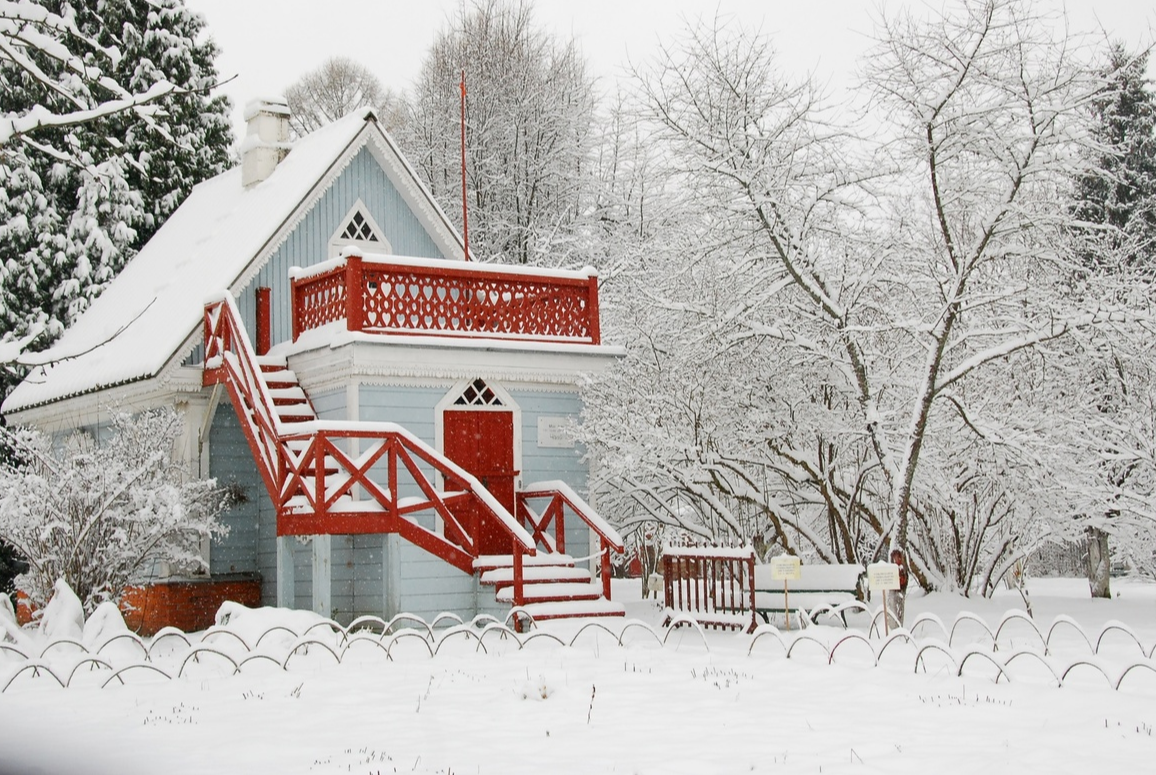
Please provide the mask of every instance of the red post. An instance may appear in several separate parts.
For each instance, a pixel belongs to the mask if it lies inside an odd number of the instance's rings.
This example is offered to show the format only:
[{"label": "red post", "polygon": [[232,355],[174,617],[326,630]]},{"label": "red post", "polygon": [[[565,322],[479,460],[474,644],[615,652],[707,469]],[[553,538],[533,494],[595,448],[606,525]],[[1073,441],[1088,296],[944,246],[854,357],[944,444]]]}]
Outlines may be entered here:
[{"label": "red post", "polygon": [[601,569],[602,577],[603,595],[607,600],[611,600],[611,575],[610,546],[604,537],[601,541]]},{"label": "red post", "polygon": [[271,347],[271,289],[267,287],[259,287],[255,289],[256,299],[256,355],[266,355]]},{"label": "red post", "polygon": [[559,553],[565,553],[564,502],[560,495],[555,495],[551,506],[555,509],[554,514],[556,537],[556,551]]},{"label": "red post", "polygon": [[588,278],[588,298],[587,313],[589,317],[589,331],[592,344],[600,344],[600,328],[598,294],[598,277],[595,275]]},{"label": "red post", "polygon": [[513,541],[513,570],[514,592],[513,601],[515,606],[520,606],[524,605],[525,599],[524,600],[523,548],[516,538]]},{"label": "red post", "polygon": [[303,307],[302,295],[299,289],[299,280],[292,277],[291,282],[292,331],[292,341],[296,343],[301,332],[301,328],[304,310]]},{"label": "red post", "polygon": [[364,317],[362,256],[356,254],[352,254],[346,257],[345,282],[347,331],[361,331],[363,327]]},{"label": "red post", "polygon": [[673,565],[671,556],[663,555],[663,574],[665,601],[665,608],[674,609]]}]

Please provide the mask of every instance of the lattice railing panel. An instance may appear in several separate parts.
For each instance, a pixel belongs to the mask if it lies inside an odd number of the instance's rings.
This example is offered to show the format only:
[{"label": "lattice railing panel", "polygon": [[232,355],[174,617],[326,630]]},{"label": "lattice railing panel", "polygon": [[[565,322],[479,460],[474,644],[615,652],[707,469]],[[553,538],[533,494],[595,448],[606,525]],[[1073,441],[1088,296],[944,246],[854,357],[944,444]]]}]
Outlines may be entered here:
[{"label": "lattice railing panel", "polygon": [[587,287],[521,280],[476,278],[472,276],[450,277],[413,272],[383,271],[367,267],[364,303],[366,329],[513,335],[549,338],[591,340],[592,335]]},{"label": "lattice railing panel", "polygon": [[508,271],[481,270],[447,261],[443,267],[366,260],[350,255],[343,266],[316,275],[294,280],[294,335],[345,317],[349,330],[383,333],[415,333],[441,335],[475,335],[600,344],[596,276],[577,276],[572,273],[554,276]]},{"label": "lattice railing panel", "polygon": [[301,332],[345,319],[347,312],[346,273],[344,268],[339,268],[330,272],[306,278],[293,284],[294,304],[294,340]]}]

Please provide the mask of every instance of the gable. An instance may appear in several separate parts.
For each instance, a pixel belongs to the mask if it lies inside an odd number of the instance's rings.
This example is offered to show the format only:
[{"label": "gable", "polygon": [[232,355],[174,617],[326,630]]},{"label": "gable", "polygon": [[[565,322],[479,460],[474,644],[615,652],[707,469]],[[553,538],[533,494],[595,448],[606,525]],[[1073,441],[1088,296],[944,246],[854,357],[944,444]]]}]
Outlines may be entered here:
[{"label": "gable", "polygon": [[342,229],[351,210],[360,200],[396,255],[441,259],[447,258],[380,163],[369,145],[361,148],[260,269],[240,287],[234,291],[243,320],[250,333],[256,330],[255,287],[272,288],[272,342],[290,340],[292,322],[289,271],[292,267],[306,267],[329,260],[329,241]]}]

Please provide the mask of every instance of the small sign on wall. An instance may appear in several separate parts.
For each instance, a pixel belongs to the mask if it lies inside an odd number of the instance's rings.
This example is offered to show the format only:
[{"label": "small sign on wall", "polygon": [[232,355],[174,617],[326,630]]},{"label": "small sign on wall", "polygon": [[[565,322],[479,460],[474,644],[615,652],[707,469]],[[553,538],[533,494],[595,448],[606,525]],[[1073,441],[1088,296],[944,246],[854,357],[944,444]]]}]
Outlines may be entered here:
[{"label": "small sign on wall", "polygon": [[570,434],[570,417],[539,416],[537,428],[538,448],[572,448],[576,445]]}]

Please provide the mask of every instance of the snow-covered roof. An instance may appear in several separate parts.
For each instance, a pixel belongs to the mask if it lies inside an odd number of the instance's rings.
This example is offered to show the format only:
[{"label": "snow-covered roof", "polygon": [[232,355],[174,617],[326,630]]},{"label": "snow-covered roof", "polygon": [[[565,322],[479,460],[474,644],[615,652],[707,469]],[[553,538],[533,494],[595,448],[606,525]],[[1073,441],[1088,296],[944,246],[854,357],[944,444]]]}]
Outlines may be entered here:
[{"label": "snow-covered roof", "polygon": [[7,397],[2,411],[13,412],[76,395],[155,376],[171,361],[201,322],[205,298],[233,286],[255,258],[277,246],[269,244],[284,223],[300,209],[311,205],[322,193],[317,184],[371,126],[372,112],[365,108],[300,139],[267,180],[245,189],[238,167],[200,184],[74,325],[43,356],[58,362],[34,371]]}]

